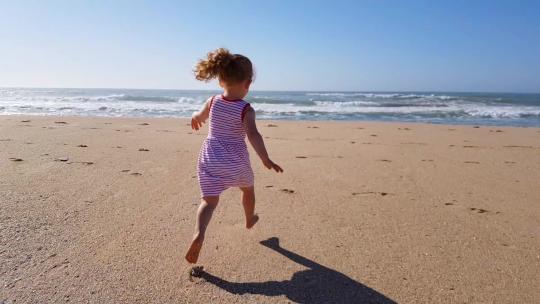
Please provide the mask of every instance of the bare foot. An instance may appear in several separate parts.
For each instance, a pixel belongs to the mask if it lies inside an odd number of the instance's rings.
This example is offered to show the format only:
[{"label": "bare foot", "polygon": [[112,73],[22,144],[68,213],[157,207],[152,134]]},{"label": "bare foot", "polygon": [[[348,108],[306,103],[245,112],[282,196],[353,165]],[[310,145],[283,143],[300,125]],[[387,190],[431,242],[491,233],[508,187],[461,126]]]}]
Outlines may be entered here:
[{"label": "bare foot", "polygon": [[257,214],[255,214],[248,223],[247,221],[246,224],[246,228],[249,229],[250,229],[258,222],[259,218]]},{"label": "bare foot", "polygon": [[200,240],[194,239],[191,244],[186,254],[185,259],[190,263],[194,264],[197,262],[201,248],[202,248],[203,242]]}]

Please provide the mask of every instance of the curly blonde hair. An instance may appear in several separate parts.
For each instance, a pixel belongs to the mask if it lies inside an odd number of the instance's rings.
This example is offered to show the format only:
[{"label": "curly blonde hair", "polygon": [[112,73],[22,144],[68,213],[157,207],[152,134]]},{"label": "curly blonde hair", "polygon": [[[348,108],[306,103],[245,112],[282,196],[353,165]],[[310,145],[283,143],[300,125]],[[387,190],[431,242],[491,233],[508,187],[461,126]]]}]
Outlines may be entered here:
[{"label": "curly blonde hair", "polygon": [[201,59],[197,64],[194,70],[195,78],[198,80],[207,82],[217,77],[221,81],[229,84],[233,84],[248,80],[253,80],[253,67],[249,58],[239,54],[231,54],[228,49],[223,48],[219,48],[208,53],[206,59]]}]

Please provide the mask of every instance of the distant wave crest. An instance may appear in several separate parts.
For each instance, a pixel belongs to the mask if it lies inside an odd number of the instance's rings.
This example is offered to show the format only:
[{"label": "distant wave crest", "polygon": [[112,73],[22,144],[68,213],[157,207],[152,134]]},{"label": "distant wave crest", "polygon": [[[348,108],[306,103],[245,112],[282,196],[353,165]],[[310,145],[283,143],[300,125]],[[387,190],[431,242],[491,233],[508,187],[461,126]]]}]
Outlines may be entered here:
[{"label": "distant wave crest", "polygon": [[[540,126],[540,94],[509,94],[393,92],[388,93],[368,92],[252,92],[246,99],[255,109],[259,118],[270,119],[278,119],[377,120],[419,121],[426,122],[504,124],[526,126]],[[199,110],[203,103],[216,92],[164,90],[91,89],[32,89],[0,88],[0,114],[55,115],[72,115],[126,117],[190,117],[193,111]]]}]

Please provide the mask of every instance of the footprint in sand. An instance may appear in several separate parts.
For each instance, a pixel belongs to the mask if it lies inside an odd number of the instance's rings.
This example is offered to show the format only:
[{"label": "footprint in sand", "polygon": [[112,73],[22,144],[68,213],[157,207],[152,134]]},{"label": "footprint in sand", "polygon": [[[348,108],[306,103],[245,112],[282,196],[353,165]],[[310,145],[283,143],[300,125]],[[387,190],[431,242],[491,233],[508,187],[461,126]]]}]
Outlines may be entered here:
[{"label": "footprint in sand", "polygon": [[468,208],[470,209],[468,210],[475,211],[478,213],[485,213],[490,211],[481,208],[477,208],[471,207],[472,208]]},{"label": "footprint in sand", "polygon": [[130,169],[123,169],[125,170],[121,170],[121,172],[125,173],[130,171]]},{"label": "footprint in sand", "polygon": [[320,127],[314,126],[307,126],[307,128],[319,129],[318,128]]},{"label": "footprint in sand", "polygon": [[20,122],[26,123],[31,122],[31,120],[23,120]]},{"label": "footprint in sand", "polygon": [[514,164],[517,162],[511,161],[505,161],[506,164]]},{"label": "footprint in sand", "polygon": [[132,172],[134,173],[130,173],[130,175],[137,176],[142,176],[142,174],[138,172]]},{"label": "footprint in sand", "polygon": [[420,161],[427,162],[432,162],[435,160],[431,159],[423,159]]},{"label": "footprint in sand", "polygon": [[144,126],[146,126],[150,124],[145,122],[144,123],[140,123],[139,125]]},{"label": "footprint in sand", "polygon": [[55,158],[54,161],[66,162],[70,159],[67,157],[62,157],[58,158]]},{"label": "footprint in sand", "polygon": [[496,130],[489,130],[489,132],[494,132],[499,133],[504,131],[498,129]]},{"label": "footprint in sand", "polygon": [[374,134],[369,135],[372,137],[377,137],[379,135]]},{"label": "footprint in sand", "polygon": [[353,141],[350,141],[351,144],[355,144],[357,142]]},{"label": "footprint in sand", "polygon": [[266,185],[265,188],[271,188],[274,186],[272,185]]},{"label": "footprint in sand", "polygon": [[478,126],[473,126],[473,128],[481,128]]},{"label": "footprint in sand", "polygon": [[143,148],[139,148],[138,151],[146,152],[151,150],[144,148]]},{"label": "footprint in sand", "polygon": [[376,161],[387,162],[393,162],[391,160],[385,159],[381,159]]},{"label": "footprint in sand", "polygon": [[474,164],[480,164],[480,162],[476,161],[466,161],[463,163]]},{"label": "footprint in sand", "polygon": [[279,127],[277,125],[273,124],[267,124],[266,127]]},{"label": "footprint in sand", "polygon": [[53,123],[58,124],[69,124],[67,122],[63,121],[56,121]]},{"label": "footprint in sand", "polygon": [[10,141],[12,140],[8,138],[6,139],[0,139],[0,142],[5,142]]},{"label": "footprint in sand", "polygon": [[384,192],[367,191],[363,192],[353,192],[352,195],[354,196],[366,194],[378,194],[382,196],[385,196],[389,194],[390,193]]},{"label": "footprint in sand", "polygon": [[450,206],[450,205],[454,205],[454,203],[448,203],[450,202],[446,203],[445,204],[445,205]]},{"label": "footprint in sand", "polygon": [[531,149],[535,147],[531,146],[527,146],[519,145],[508,145],[506,146],[502,146],[505,148],[527,148]]},{"label": "footprint in sand", "polygon": [[305,159],[308,157],[304,156],[296,156],[296,158],[301,159]]},{"label": "footprint in sand", "polygon": [[406,127],[404,128],[398,128],[398,130],[403,130],[407,131],[412,130],[410,128]]},{"label": "footprint in sand", "polygon": [[68,162],[67,164],[79,163],[82,164],[88,165],[92,165],[95,163],[88,161],[78,161],[76,162]]},{"label": "footprint in sand", "polygon": [[80,147],[84,148],[88,147],[88,146],[84,144],[81,144],[76,147]]},{"label": "footprint in sand", "polygon": [[465,145],[461,147],[465,148],[479,148],[479,146],[469,145]]},{"label": "footprint in sand", "polygon": [[357,129],[361,130],[365,128],[361,127],[357,127],[356,129]]},{"label": "footprint in sand", "polygon": [[286,193],[291,194],[295,192],[294,190],[283,188],[285,189],[280,189],[280,191]]},{"label": "footprint in sand", "polygon": [[20,158],[16,158],[12,157],[8,159],[11,159],[9,160],[16,162],[20,162],[24,160]]},{"label": "footprint in sand", "polygon": [[455,131],[457,129],[455,129],[450,128],[450,129],[447,130],[451,131]]},{"label": "footprint in sand", "polygon": [[114,148],[118,148],[119,149],[123,147],[121,146],[117,146]]}]

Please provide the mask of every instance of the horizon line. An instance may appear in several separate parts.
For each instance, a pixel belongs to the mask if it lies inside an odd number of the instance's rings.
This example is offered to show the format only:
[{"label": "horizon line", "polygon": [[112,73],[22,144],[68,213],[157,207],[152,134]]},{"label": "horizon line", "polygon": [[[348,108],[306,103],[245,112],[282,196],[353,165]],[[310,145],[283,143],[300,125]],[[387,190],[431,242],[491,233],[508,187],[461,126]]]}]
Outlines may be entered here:
[{"label": "horizon line", "polygon": [[[504,91],[484,91],[480,90],[476,91],[442,90],[287,90],[273,89],[271,90],[265,89],[259,90],[250,90],[250,92],[308,92],[337,93],[416,93],[482,93],[495,94],[493,93],[502,94],[540,94],[540,91],[524,91],[520,92]],[[0,86],[0,89],[69,89],[108,90],[131,90],[178,91],[221,91],[221,89],[191,89],[169,88],[138,88],[116,87],[68,87],[46,86]]]}]

